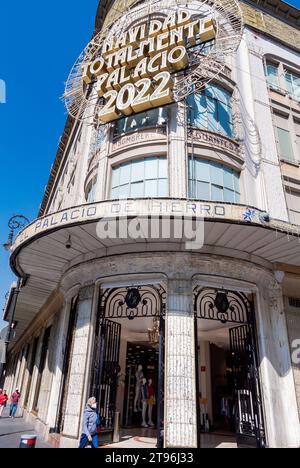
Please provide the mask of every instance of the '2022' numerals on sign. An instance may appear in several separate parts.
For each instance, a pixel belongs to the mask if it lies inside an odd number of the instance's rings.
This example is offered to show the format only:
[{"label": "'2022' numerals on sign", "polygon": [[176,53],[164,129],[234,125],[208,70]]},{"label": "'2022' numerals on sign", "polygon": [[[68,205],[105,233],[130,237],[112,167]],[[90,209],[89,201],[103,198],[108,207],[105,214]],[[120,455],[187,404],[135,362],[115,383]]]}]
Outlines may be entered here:
[{"label": "'2022' numerals on sign", "polygon": [[173,85],[173,80],[171,74],[165,71],[154,76],[152,80],[149,78],[145,78],[140,80],[135,83],[129,83],[123,86],[120,91],[112,90],[105,93],[103,97],[106,103],[99,113],[98,116],[99,120],[105,123],[119,118],[123,115],[128,116],[134,113],[141,112],[154,107],[158,107],[173,102],[173,95],[172,91]]}]

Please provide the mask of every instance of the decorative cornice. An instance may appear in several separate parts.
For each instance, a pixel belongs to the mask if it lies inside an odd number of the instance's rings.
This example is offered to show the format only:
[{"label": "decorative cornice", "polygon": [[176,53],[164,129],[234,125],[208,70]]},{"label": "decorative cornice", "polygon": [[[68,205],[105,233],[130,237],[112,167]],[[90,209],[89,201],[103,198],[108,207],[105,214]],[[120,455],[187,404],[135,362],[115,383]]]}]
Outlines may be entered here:
[{"label": "decorative cornice", "polygon": [[[240,2],[245,3],[250,5],[254,8],[266,12],[287,23],[294,26],[299,26],[300,22],[300,10],[294,6],[280,0],[244,0]],[[124,3],[124,0],[100,0],[96,17],[96,31],[99,31],[103,26],[105,19],[114,4],[116,7],[116,16],[122,12],[122,7]],[[126,0],[126,8],[136,3],[139,0]]]},{"label": "decorative cornice", "polygon": [[278,19],[283,21],[293,26],[299,27],[300,21],[300,10],[294,6],[288,3],[284,2],[280,0],[243,0],[243,3],[249,4],[255,8],[272,15]]},{"label": "decorative cornice", "polygon": [[54,162],[51,169],[50,176],[47,183],[43,199],[40,208],[39,212],[39,216],[43,216],[46,212],[46,209],[48,205],[53,188],[57,179],[58,172],[65,155],[66,155],[66,151],[72,140],[71,137],[73,133],[74,135],[73,129],[78,125],[71,116],[68,116],[62,136],[60,142]]},{"label": "decorative cornice", "polygon": [[102,27],[107,13],[115,1],[116,0],[100,0],[99,3],[97,12],[96,17],[95,28],[96,32],[101,30]]}]

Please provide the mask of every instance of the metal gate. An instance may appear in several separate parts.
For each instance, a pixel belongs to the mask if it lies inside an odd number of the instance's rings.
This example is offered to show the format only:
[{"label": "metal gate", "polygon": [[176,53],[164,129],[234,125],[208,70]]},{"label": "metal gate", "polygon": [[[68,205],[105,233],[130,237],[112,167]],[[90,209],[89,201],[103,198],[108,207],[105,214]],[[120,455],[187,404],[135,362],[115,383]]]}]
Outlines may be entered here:
[{"label": "metal gate", "polygon": [[102,429],[108,432],[113,430],[120,370],[119,361],[121,334],[123,320],[132,321],[136,319],[149,317],[154,319],[158,318],[160,322],[159,341],[159,358],[157,402],[158,423],[157,427],[158,439],[158,447],[163,447],[164,397],[164,368],[165,340],[164,336],[166,301],[166,293],[163,287],[159,285],[145,286],[107,289],[103,291],[100,298],[99,316],[96,329],[91,388],[91,394],[98,398]]},{"label": "metal gate", "polygon": [[[239,325],[229,329],[231,360],[231,364],[233,376],[235,397],[234,406],[234,412],[236,424],[236,435],[238,446],[255,446],[260,448],[265,447],[265,436],[261,393],[259,375],[255,317],[253,300],[244,293],[240,292],[199,287],[194,289],[194,302],[195,324],[197,330],[197,319],[217,321],[224,325],[229,324]],[[196,332],[196,355],[198,360],[197,331]],[[197,364],[197,377],[199,389],[199,373]],[[198,425],[200,420],[198,413]]]},{"label": "metal gate", "polygon": [[121,337],[121,324],[102,318],[101,318],[98,325],[99,326],[97,340],[97,354],[95,362],[94,375],[92,386],[92,393],[97,399],[100,417],[101,417],[101,428],[105,431],[113,431],[114,417],[116,406],[116,402],[119,368],[120,339]]},{"label": "metal gate", "polygon": [[265,437],[263,424],[259,377],[257,368],[256,341],[253,324],[248,324],[230,329],[230,347],[234,386],[235,388],[235,399],[236,403],[235,407],[236,431],[237,442],[239,446],[255,446],[262,449],[265,445]]}]

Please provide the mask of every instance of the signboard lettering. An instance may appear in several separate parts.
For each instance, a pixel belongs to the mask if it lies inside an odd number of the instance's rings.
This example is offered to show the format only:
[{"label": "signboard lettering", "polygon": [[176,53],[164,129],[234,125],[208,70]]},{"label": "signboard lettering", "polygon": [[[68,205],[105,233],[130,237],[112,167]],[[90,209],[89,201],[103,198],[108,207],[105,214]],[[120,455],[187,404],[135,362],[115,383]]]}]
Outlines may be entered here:
[{"label": "signboard lettering", "polygon": [[163,20],[154,19],[149,22],[147,17],[144,23],[129,29],[119,36],[114,35],[105,41],[102,46],[101,53],[93,62],[84,64],[82,68],[82,79],[85,84],[96,83],[95,89],[99,97],[104,99],[105,103],[98,115],[99,120],[103,122],[109,122],[113,120],[152,108],[161,106],[173,102],[173,74],[190,66],[187,48],[214,39],[216,34],[216,24],[212,18],[193,20],[188,10],[183,9],[172,13]]}]

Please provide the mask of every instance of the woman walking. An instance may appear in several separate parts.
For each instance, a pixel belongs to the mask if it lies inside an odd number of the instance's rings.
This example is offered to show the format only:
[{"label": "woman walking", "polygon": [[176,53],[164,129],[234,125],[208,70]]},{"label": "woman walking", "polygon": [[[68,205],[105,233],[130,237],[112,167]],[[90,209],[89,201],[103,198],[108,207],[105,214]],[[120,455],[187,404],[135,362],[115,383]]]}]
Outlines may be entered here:
[{"label": "woman walking", "polygon": [[99,417],[97,413],[97,403],[96,398],[93,397],[88,400],[87,405],[84,411],[83,420],[83,429],[81,437],[80,442],[79,448],[82,449],[86,448],[90,443],[91,448],[95,449],[99,447],[98,440],[98,429],[100,425],[100,421]]},{"label": "woman walking", "polygon": [[8,398],[8,394],[7,396],[6,390],[2,390],[1,388],[0,393],[0,419],[2,416],[3,411],[7,404]]},{"label": "woman walking", "polygon": [[18,389],[17,388],[13,394],[12,393],[11,399],[11,403],[9,417],[14,419],[17,411],[19,402],[21,395]]}]

